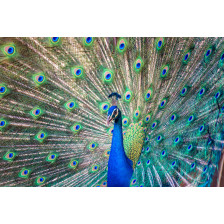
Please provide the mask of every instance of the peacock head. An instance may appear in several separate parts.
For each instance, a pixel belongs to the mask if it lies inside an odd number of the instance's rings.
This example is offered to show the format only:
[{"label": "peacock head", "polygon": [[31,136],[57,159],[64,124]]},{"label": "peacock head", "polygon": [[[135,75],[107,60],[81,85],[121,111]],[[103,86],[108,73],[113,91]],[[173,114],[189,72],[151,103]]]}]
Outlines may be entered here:
[{"label": "peacock head", "polygon": [[109,109],[108,111],[108,115],[107,122],[106,121],[107,126],[113,121],[115,121],[116,124],[121,116],[121,112],[117,106],[117,102],[120,97],[121,99],[121,97],[118,93],[114,92],[112,93],[107,97],[112,98],[112,105]]},{"label": "peacock head", "polygon": [[107,121],[106,123],[108,127],[109,125],[112,121],[115,121],[116,124],[121,116],[121,112],[118,107],[114,105],[115,106],[111,106],[108,111],[108,116]]}]

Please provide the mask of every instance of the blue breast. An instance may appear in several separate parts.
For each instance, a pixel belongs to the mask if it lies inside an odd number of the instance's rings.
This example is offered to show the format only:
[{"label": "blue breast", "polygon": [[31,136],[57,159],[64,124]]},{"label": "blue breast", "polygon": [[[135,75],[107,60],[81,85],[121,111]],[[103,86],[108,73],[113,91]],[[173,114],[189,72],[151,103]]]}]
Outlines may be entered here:
[{"label": "blue breast", "polygon": [[132,162],[130,159],[128,159],[125,153],[123,145],[122,121],[122,120],[121,116],[116,124],[114,124],[114,128],[112,140],[111,149],[108,165],[108,169],[107,186],[110,187],[129,187],[130,185],[130,181],[133,173]]}]

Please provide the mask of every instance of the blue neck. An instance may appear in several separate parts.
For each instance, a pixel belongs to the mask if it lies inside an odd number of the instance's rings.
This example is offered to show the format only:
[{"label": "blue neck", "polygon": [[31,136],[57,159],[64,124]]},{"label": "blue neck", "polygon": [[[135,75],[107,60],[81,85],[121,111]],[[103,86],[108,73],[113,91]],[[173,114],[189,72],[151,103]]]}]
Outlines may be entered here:
[{"label": "blue neck", "polygon": [[128,187],[130,184],[130,180],[133,172],[131,160],[128,159],[125,153],[123,145],[123,141],[122,122],[122,117],[121,117],[115,122],[114,127],[112,141],[110,155],[108,165],[108,179],[107,186],[110,187],[116,186],[119,187]]}]

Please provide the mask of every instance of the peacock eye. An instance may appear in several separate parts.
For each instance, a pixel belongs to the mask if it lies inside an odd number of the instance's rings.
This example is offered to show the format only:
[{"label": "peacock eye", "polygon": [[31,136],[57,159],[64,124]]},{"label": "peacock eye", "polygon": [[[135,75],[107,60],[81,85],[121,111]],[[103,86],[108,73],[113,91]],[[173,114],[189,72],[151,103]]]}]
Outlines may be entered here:
[{"label": "peacock eye", "polygon": [[4,93],[6,90],[6,89],[3,85],[0,89],[0,93]]},{"label": "peacock eye", "polygon": [[152,97],[152,95],[153,91],[151,87],[150,89],[148,89],[145,95],[145,100],[147,101],[151,99]]},{"label": "peacock eye", "polygon": [[55,42],[57,42],[59,39],[59,37],[52,37],[52,41]]},{"label": "peacock eye", "polygon": [[34,137],[38,140],[38,141],[42,143],[47,136],[47,134],[45,132],[41,131]]},{"label": "peacock eye", "polygon": [[15,55],[16,50],[15,46],[10,45],[12,46],[9,45],[4,47],[3,48],[3,52],[6,56],[11,57],[14,55]]},{"label": "peacock eye", "polygon": [[140,62],[136,64],[136,68],[139,69],[141,67],[141,63]]},{"label": "peacock eye", "polygon": [[158,47],[159,49],[162,45],[162,41],[160,41],[162,40],[158,41]]},{"label": "peacock eye", "polygon": [[45,79],[44,78],[41,74],[38,78],[38,81],[41,82]]},{"label": "peacock eye", "polygon": [[161,154],[163,156],[165,156],[166,152],[164,149]]},{"label": "peacock eye", "polygon": [[162,78],[166,77],[168,75],[169,67],[170,66],[167,65],[163,66],[161,70],[161,74],[160,74]]},{"label": "peacock eye", "polygon": [[86,41],[88,44],[92,42],[92,37],[88,37],[87,36]]},{"label": "peacock eye", "polygon": [[204,125],[202,125],[199,130],[201,133],[204,129]]},{"label": "peacock eye", "polygon": [[188,151],[190,151],[193,147],[191,144],[188,146]]},{"label": "peacock eye", "polygon": [[134,68],[137,73],[140,72],[143,66],[143,60],[140,58],[139,58],[135,61],[134,66]]},{"label": "peacock eye", "polygon": [[59,37],[50,37],[49,39],[51,44],[54,45],[58,45],[60,43],[60,39],[62,38]]},{"label": "peacock eye", "polygon": [[208,51],[207,49],[206,56],[208,57],[210,54],[211,52],[210,48]]},{"label": "peacock eye", "polygon": [[121,51],[122,50],[123,50],[125,46],[124,42],[123,44],[122,42],[119,47]]},{"label": "peacock eye", "polygon": [[158,51],[159,50],[163,48],[162,47],[164,43],[164,38],[159,38],[156,43],[156,47]]},{"label": "peacock eye", "polygon": [[14,48],[13,47],[9,47],[7,53],[9,54],[13,54],[14,50]]},{"label": "peacock eye", "polygon": [[127,40],[123,38],[119,40],[117,44],[117,49],[119,53],[124,53],[126,51],[127,47]]},{"label": "peacock eye", "polygon": [[224,60],[224,52],[221,56],[221,61]]},{"label": "peacock eye", "polygon": [[38,85],[39,86],[45,83],[46,82],[46,78],[44,74],[45,73],[38,73],[40,74],[35,74],[33,75],[33,79],[37,86]]},{"label": "peacock eye", "polygon": [[215,98],[218,99],[220,96],[220,92],[218,92],[215,94]]},{"label": "peacock eye", "polygon": [[93,42],[94,42],[94,38],[92,37],[87,37],[83,38],[84,45],[88,47],[91,46],[92,46]]}]

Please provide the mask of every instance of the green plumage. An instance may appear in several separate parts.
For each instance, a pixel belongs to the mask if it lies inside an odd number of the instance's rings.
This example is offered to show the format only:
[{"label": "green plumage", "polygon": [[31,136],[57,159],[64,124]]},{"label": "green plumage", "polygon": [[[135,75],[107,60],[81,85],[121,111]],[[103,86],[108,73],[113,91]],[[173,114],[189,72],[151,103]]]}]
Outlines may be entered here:
[{"label": "green plumage", "polygon": [[108,99],[108,95],[115,91],[122,96],[117,105],[122,114],[123,138],[125,153],[133,161],[134,172],[129,186],[210,186],[213,175],[218,168],[218,164],[223,146],[224,134],[223,125],[224,103],[223,89],[224,77],[224,38],[87,38],[0,38],[0,164],[1,168],[0,179],[0,186],[107,186],[107,167],[113,131],[113,127],[106,127],[107,112],[112,103]]}]

